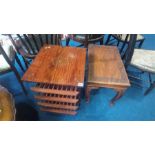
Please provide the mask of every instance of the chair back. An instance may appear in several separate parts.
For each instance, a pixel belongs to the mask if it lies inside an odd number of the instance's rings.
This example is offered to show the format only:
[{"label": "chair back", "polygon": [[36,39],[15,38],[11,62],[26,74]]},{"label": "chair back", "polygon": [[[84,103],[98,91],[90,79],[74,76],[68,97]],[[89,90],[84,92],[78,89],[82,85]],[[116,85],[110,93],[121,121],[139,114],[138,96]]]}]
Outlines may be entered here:
[{"label": "chair back", "polygon": [[[27,94],[27,92],[21,80],[20,74],[19,74],[17,69],[16,69],[14,61],[11,61],[10,58],[9,58],[1,44],[0,45],[0,52],[2,56],[3,56],[5,60],[8,64],[10,67],[9,71],[13,71],[14,72],[16,77],[20,84],[24,93]],[[21,65],[19,63],[20,61],[19,62],[17,58],[16,60],[19,66],[20,65],[21,68]],[[2,72],[0,73],[4,73],[6,72]],[[16,54],[15,55],[16,57]]]},{"label": "chair back", "polygon": [[[83,45],[79,45],[79,46],[83,46],[87,48],[89,43],[103,42],[103,39],[104,35],[102,34],[69,34],[69,38],[73,40],[82,44]],[[66,44],[68,47],[69,42]]]},{"label": "chair back", "polygon": [[[15,68],[14,65],[14,61],[12,61],[8,55],[7,55],[5,50],[4,49],[0,43],[0,55],[2,55],[7,64],[10,66],[13,66],[13,68]],[[4,71],[4,72],[8,72],[6,71],[8,70]],[[8,69],[9,71],[11,70],[9,69]],[[3,71],[0,72],[3,73]],[[1,63],[3,63],[2,61]],[[12,48],[12,50],[13,50],[13,49]],[[10,68],[11,68],[11,67],[10,67]]]},{"label": "chair back", "polygon": [[137,34],[131,34],[130,37],[127,49],[125,53],[124,54],[123,58],[125,66],[125,68],[127,68],[131,61],[132,57],[134,53],[134,50],[136,43]]},{"label": "chair back", "polygon": [[9,35],[9,37],[12,43],[18,52],[21,47],[25,49],[28,54],[32,55],[36,55],[39,51],[42,46],[46,44],[62,45],[61,44],[61,35],[59,34],[18,34],[14,35]]}]

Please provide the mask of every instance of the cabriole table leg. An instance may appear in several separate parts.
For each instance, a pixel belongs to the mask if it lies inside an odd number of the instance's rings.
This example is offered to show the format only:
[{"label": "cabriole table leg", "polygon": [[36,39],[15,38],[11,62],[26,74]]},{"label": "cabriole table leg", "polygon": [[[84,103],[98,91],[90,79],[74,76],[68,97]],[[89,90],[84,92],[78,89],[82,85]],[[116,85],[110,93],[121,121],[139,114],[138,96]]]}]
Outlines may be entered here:
[{"label": "cabriole table leg", "polygon": [[126,89],[126,88],[122,89],[115,89],[117,93],[116,94],[112,99],[110,102],[110,105],[113,106],[117,100],[121,98],[123,95]]}]

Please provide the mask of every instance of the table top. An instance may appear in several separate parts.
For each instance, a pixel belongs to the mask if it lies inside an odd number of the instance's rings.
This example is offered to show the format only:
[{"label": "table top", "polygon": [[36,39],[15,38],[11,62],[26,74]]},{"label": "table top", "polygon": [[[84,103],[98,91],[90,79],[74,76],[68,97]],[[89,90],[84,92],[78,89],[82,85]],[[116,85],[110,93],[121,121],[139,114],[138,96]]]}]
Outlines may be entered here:
[{"label": "table top", "polygon": [[88,83],[93,83],[109,85],[126,86],[130,86],[130,85],[127,74],[125,70],[124,65],[122,61],[117,47],[113,46],[103,46],[93,45],[89,45],[88,50],[88,56],[89,68],[88,79]]},{"label": "table top", "polygon": [[84,80],[85,67],[86,57],[86,49],[84,48],[68,47],[64,47],[51,45],[47,45],[42,47],[38,54],[24,75],[22,79],[24,81],[42,83],[55,84],[62,85],[79,86],[83,86]]}]

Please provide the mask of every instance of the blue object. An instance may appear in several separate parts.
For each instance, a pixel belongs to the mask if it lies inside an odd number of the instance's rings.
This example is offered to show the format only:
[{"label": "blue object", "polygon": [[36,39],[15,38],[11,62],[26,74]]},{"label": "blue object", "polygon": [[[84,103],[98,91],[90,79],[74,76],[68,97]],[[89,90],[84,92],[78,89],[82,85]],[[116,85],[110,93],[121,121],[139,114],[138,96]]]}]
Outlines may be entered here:
[{"label": "blue object", "polygon": [[[91,93],[90,103],[86,103],[84,98],[82,98],[79,109],[77,115],[73,116],[50,113],[40,112],[37,106],[33,97],[33,94],[30,90],[28,96],[25,96],[21,89],[21,88],[15,77],[12,73],[8,73],[0,76],[0,84],[7,88],[14,96],[16,104],[25,103],[29,104],[35,108],[39,113],[39,119],[42,120],[49,121],[47,120],[56,121],[144,121],[148,120],[152,121],[155,120],[155,89],[146,96],[143,95],[143,94],[145,90],[141,88],[139,88],[133,85],[127,90],[122,98],[116,102],[115,106],[111,107],[109,106],[109,102],[111,98],[116,94],[113,90],[105,88],[101,88],[100,90],[93,90]],[[143,45],[142,48],[147,49],[155,50],[155,34],[145,34],[145,40]],[[29,89],[31,85],[30,83],[25,83],[26,88]],[[71,42],[70,45],[74,46],[79,43]]]}]

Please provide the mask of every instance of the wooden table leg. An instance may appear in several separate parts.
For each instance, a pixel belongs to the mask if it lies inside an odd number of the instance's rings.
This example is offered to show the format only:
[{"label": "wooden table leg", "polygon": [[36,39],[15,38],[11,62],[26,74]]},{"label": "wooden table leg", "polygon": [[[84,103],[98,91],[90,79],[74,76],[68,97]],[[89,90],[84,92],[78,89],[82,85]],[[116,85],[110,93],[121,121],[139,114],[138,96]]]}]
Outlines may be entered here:
[{"label": "wooden table leg", "polygon": [[90,99],[90,93],[92,89],[99,89],[99,87],[95,86],[86,86],[85,92],[86,100],[87,104],[88,103]]},{"label": "wooden table leg", "polygon": [[111,104],[113,106],[116,101],[122,97],[126,89],[115,89],[117,92],[115,96],[114,96],[110,102],[110,106]]}]

